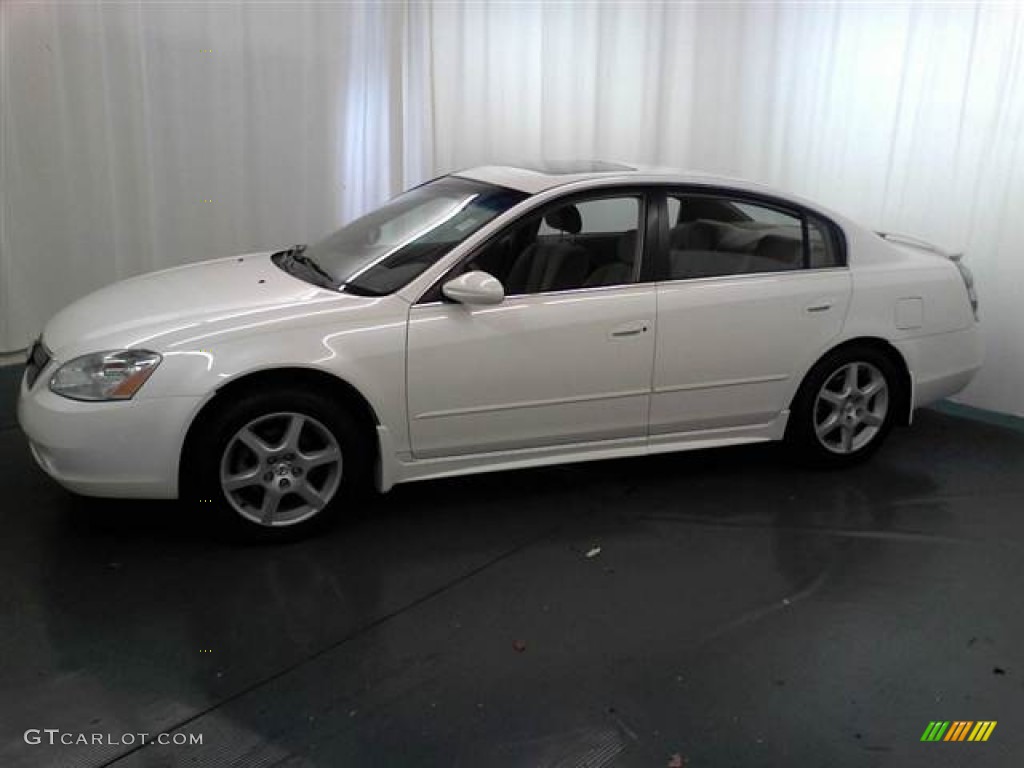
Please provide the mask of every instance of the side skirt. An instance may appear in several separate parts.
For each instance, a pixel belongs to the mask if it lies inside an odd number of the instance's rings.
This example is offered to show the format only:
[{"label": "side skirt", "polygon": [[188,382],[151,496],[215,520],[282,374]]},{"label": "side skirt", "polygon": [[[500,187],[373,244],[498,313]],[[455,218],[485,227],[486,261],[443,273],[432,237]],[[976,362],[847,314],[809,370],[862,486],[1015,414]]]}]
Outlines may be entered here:
[{"label": "side skirt", "polygon": [[390,434],[385,427],[377,427],[381,458],[377,470],[377,487],[382,493],[401,483],[482,473],[607,459],[622,458],[781,440],[784,435],[790,412],[786,409],[770,422],[763,424],[662,435],[653,438],[639,437],[596,442],[571,444],[420,460],[396,456]]}]

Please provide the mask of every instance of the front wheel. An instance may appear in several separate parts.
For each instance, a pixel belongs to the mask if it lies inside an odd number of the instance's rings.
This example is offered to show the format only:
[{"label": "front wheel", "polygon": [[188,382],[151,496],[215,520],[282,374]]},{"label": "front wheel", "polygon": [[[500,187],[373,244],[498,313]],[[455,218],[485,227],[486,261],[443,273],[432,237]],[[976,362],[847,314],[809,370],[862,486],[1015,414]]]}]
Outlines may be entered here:
[{"label": "front wheel", "polygon": [[837,351],[823,358],[807,375],[793,403],[786,439],[803,459],[820,466],[846,466],[862,461],[878,449],[893,425],[897,409],[900,381],[896,367],[885,354],[869,347],[858,347]]},{"label": "front wheel", "polygon": [[189,463],[193,476],[189,496],[232,533],[259,540],[278,540],[299,537],[319,528],[335,517],[365,482],[369,464],[367,451],[350,415],[330,400],[316,393],[297,391],[253,394],[236,401],[219,412],[207,426]]}]

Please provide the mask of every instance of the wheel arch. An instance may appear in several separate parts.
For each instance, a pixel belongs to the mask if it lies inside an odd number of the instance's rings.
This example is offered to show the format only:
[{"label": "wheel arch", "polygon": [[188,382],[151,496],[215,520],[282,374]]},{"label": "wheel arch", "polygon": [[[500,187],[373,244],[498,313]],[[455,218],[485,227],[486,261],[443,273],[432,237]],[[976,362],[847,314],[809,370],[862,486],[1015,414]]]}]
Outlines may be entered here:
[{"label": "wheel arch", "polygon": [[913,395],[913,378],[906,360],[902,353],[890,342],[882,337],[870,336],[859,336],[846,339],[824,351],[805,372],[800,384],[790,402],[791,410],[799,396],[808,377],[816,366],[827,357],[845,350],[860,347],[871,348],[886,356],[894,365],[900,376],[897,401],[896,424],[907,425],[911,422]]},{"label": "wheel arch", "polygon": [[288,366],[248,372],[222,385],[199,409],[190,422],[181,445],[178,464],[178,486],[180,495],[190,474],[189,461],[196,453],[194,446],[201,437],[206,426],[217,412],[231,399],[251,391],[300,386],[330,396],[348,407],[372,451],[371,461],[374,465],[381,460],[377,429],[381,422],[374,408],[365,396],[352,384],[332,374],[319,369],[297,366]]}]

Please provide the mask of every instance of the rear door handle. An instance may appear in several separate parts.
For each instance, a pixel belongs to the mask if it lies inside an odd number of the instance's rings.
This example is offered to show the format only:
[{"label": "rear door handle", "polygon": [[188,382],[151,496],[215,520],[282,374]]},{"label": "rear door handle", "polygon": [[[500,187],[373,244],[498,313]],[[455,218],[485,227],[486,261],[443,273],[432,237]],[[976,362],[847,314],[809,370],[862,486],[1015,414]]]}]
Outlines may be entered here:
[{"label": "rear door handle", "polygon": [[806,307],[805,310],[808,313],[818,313],[825,312],[831,309],[834,304],[830,301],[827,300],[823,301],[817,302]]}]

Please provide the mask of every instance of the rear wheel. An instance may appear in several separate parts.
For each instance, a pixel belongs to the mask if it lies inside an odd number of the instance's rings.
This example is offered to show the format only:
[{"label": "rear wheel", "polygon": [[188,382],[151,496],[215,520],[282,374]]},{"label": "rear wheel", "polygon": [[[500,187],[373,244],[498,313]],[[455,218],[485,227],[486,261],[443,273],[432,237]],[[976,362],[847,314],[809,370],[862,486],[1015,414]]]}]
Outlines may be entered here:
[{"label": "rear wheel", "polygon": [[896,367],[887,355],[875,348],[864,346],[838,350],[826,356],[808,373],[793,403],[786,439],[801,457],[814,464],[826,466],[841,466],[854,464],[865,459],[878,449],[890,430],[895,418],[901,381]]},{"label": "rear wheel", "polygon": [[212,419],[196,443],[196,456],[186,458],[192,477],[185,479],[192,496],[213,515],[219,524],[234,533],[261,540],[276,540],[300,537],[320,528],[337,516],[365,485],[369,466],[369,452],[352,419],[344,409],[319,394],[301,391],[285,391],[276,393],[251,394],[227,406]]}]

